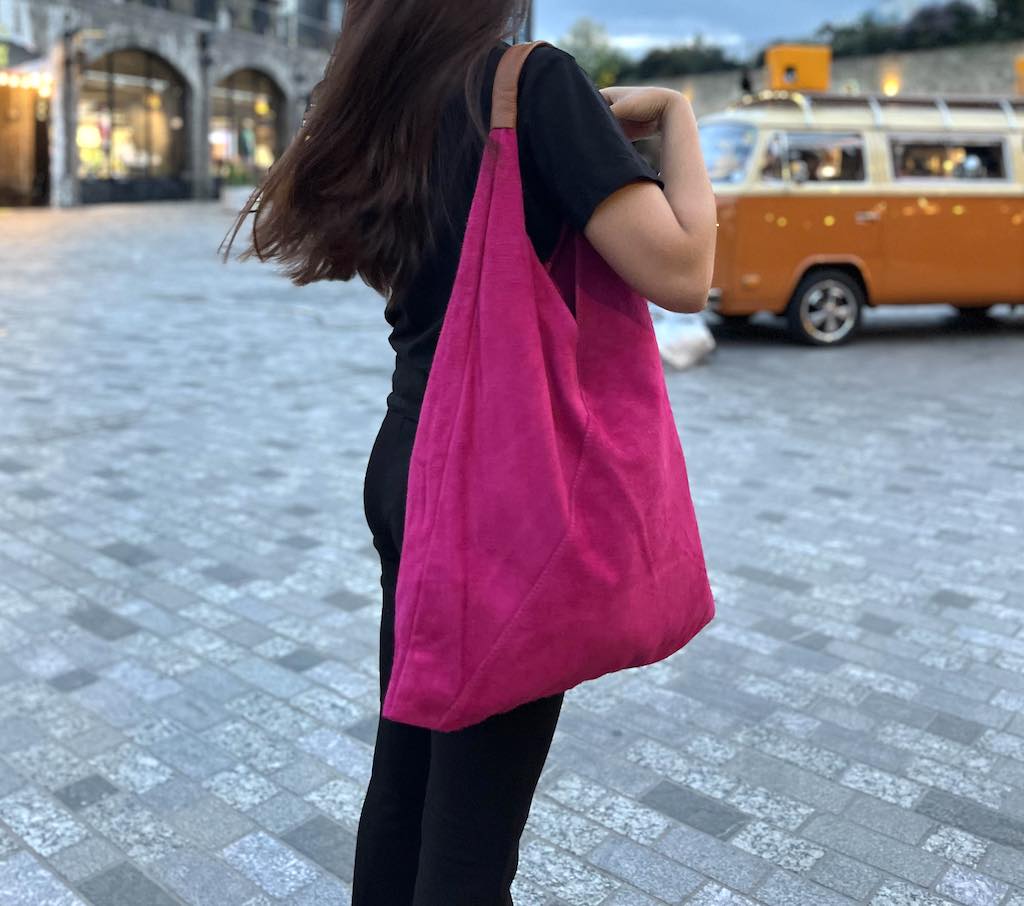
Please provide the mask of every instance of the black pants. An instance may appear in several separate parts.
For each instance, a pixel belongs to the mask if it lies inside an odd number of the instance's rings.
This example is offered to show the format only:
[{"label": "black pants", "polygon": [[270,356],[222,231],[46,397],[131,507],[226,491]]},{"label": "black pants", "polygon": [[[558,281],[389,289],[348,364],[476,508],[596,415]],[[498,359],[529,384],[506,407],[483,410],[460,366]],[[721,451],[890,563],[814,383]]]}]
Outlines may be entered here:
[{"label": "black pants", "polygon": [[[371,776],[358,827],[353,886],[353,906],[511,906],[510,886],[518,866],[519,842],[559,716],[563,693],[526,704],[454,732],[440,732],[379,718]],[[417,421],[390,410],[384,418],[371,451],[364,489],[365,514],[381,559],[383,599],[380,650],[380,694],[383,701],[393,661],[395,591],[404,520],[408,467]]]}]

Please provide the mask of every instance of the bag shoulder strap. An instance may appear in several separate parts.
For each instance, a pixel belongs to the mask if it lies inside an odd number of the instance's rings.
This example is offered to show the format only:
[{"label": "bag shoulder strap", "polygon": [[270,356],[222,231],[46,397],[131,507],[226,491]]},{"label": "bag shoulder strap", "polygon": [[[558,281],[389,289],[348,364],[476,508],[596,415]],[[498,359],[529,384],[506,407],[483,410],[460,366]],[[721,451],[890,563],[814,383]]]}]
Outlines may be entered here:
[{"label": "bag shoulder strap", "polygon": [[496,70],[493,87],[491,123],[491,128],[515,128],[517,120],[517,102],[519,77],[524,63],[528,55],[538,46],[549,42],[537,40],[530,42],[512,45],[502,56]]}]

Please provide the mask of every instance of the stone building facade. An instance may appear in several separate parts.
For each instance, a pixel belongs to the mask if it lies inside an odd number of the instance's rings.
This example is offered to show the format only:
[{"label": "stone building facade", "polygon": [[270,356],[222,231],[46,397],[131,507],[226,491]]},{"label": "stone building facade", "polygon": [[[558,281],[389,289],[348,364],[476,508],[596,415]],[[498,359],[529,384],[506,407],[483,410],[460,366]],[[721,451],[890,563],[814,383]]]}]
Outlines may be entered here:
[{"label": "stone building facade", "polygon": [[320,79],[341,20],[341,0],[15,0],[0,0],[0,204],[32,203],[65,206],[85,202],[184,197],[211,198],[223,182],[250,182],[282,149],[300,124],[312,89]]},{"label": "stone building facade", "polygon": [[[1024,41],[991,43],[931,50],[837,59],[832,64],[832,90],[836,92],[965,95],[1014,95],[1018,90],[1017,62],[1024,54]],[[719,111],[740,97],[741,71],[727,71],[674,79],[658,80],[660,84],[680,90],[690,98],[698,115]],[[767,77],[763,69],[749,73],[754,90],[767,87]]]}]

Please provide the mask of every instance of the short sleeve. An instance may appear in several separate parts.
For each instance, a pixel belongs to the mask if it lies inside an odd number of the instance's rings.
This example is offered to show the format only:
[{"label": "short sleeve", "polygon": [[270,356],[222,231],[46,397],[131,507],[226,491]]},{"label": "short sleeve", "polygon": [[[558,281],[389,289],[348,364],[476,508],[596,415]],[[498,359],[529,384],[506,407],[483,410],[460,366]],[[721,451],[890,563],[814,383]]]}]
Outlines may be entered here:
[{"label": "short sleeve", "polygon": [[521,73],[517,130],[525,181],[542,186],[568,223],[581,232],[599,204],[618,189],[635,180],[650,180],[664,190],[664,182],[626,136],[604,98],[585,72],[571,55],[550,45],[541,45],[528,56]]}]

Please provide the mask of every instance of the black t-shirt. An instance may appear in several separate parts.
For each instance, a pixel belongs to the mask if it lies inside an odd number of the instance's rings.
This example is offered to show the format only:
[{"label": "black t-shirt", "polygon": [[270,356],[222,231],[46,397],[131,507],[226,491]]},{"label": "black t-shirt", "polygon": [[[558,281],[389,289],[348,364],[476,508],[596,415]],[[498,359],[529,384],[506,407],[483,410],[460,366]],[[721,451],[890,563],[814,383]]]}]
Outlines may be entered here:
[{"label": "black t-shirt", "polygon": [[[526,58],[520,79],[517,130],[527,232],[541,261],[548,261],[565,222],[581,232],[598,204],[623,185],[638,179],[650,180],[664,188],[662,180],[625,135],[601,94],[571,55],[550,45],[540,45]],[[445,228],[443,219],[438,216],[438,243],[407,287],[399,289],[384,317],[393,328],[388,339],[397,356],[387,407],[418,419],[428,375],[455,276],[483,150],[461,93],[445,109],[439,130],[437,152],[446,165],[436,170],[443,183],[437,187],[450,208],[454,228]],[[490,122],[494,70],[508,44],[502,41],[488,54],[480,101],[484,124]]]}]

